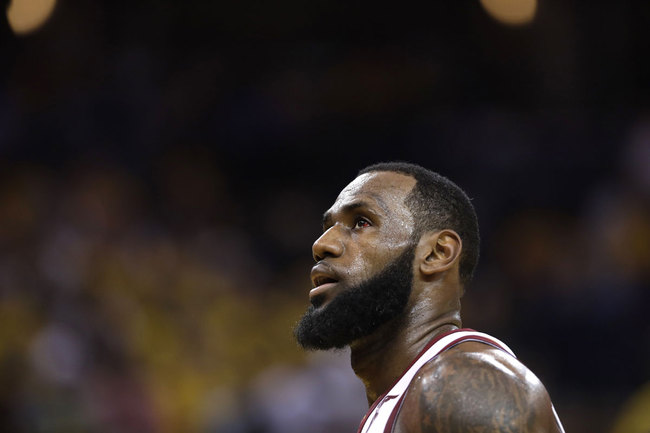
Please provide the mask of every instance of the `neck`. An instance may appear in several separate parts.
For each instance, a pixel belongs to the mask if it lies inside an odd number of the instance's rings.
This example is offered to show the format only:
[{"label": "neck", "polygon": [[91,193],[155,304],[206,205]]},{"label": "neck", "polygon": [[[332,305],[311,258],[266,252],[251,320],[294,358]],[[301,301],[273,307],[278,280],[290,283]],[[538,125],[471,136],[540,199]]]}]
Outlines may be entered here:
[{"label": "neck", "polygon": [[451,308],[440,314],[431,314],[432,309],[427,309],[432,306],[422,302],[407,306],[407,313],[383,325],[371,335],[351,343],[351,362],[354,372],[364,383],[369,404],[373,402],[390,388],[399,378],[417,355],[422,351],[426,344],[438,335],[461,327],[459,302]]}]

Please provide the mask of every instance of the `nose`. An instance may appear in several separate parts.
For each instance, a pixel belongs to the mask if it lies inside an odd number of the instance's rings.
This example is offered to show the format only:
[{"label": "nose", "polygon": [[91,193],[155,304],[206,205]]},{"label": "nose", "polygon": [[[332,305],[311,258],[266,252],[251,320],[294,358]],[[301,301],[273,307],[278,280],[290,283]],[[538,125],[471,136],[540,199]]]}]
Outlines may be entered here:
[{"label": "nose", "polygon": [[344,246],[342,240],[341,240],[339,231],[335,224],[322,234],[313,244],[312,249],[313,257],[316,262],[328,257],[338,257],[344,252]]}]

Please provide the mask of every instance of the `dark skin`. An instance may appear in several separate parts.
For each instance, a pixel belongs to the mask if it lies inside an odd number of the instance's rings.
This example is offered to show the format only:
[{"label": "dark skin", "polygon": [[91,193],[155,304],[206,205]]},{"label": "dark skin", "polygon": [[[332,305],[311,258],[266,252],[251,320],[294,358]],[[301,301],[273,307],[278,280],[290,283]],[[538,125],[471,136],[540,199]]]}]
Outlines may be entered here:
[{"label": "dark skin", "polygon": [[[504,352],[482,343],[466,342],[444,352],[423,367],[410,385],[396,422],[395,433],[505,432],[559,432],[552,412],[550,399],[541,382],[523,364]],[[313,255],[317,263],[312,272],[314,287],[309,296],[323,296],[325,305],[341,291],[374,275],[414,242],[415,222],[404,201],[416,182],[413,177],[393,172],[371,172],[360,176],[347,186],[324,216],[324,234],[313,244]],[[425,233],[416,240],[412,291],[403,315],[381,326],[373,335],[351,342],[351,363],[356,374],[364,384],[370,405],[390,388],[429,341],[439,334],[461,327],[460,304],[463,288],[459,275],[459,260],[462,250],[462,239],[452,230],[444,229]],[[333,275],[337,276],[335,283],[326,278]]]}]

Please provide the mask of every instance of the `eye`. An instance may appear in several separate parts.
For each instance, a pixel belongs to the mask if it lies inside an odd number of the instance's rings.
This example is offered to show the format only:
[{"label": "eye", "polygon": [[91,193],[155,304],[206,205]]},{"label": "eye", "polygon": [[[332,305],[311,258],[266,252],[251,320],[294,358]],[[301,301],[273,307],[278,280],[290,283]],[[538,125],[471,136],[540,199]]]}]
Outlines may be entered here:
[{"label": "eye", "polygon": [[354,227],[357,228],[364,228],[369,227],[372,225],[371,224],[367,219],[363,218],[359,217],[361,218],[356,219]]}]

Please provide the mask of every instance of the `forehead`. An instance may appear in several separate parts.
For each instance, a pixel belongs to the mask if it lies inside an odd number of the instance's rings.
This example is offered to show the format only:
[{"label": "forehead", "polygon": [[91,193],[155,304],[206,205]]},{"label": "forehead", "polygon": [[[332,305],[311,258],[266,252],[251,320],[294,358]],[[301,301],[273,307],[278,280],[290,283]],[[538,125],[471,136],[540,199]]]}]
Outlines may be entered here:
[{"label": "forehead", "polygon": [[360,175],[343,189],[339,195],[336,201],[330,210],[334,211],[339,207],[344,207],[358,201],[362,201],[377,206],[386,213],[395,213],[408,212],[404,205],[404,200],[410,192],[417,181],[412,177],[404,174],[392,172],[371,172]]}]

